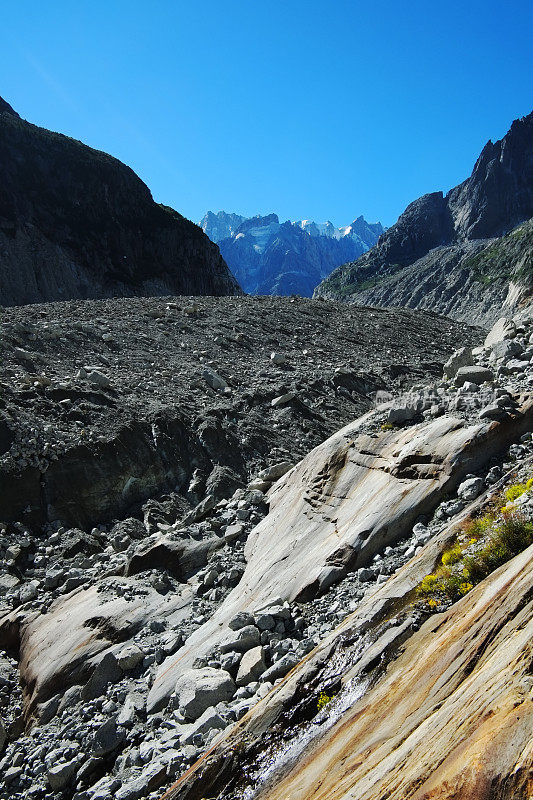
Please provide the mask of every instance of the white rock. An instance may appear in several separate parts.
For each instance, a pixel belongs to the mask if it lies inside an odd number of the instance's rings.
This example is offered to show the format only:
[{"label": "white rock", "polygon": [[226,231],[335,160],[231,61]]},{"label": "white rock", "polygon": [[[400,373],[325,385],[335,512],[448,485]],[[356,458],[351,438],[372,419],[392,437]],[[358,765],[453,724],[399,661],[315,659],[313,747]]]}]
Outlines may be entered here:
[{"label": "white rock", "polygon": [[452,378],[460,367],[473,365],[473,360],[472,351],[467,348],[460,348],[454,352],[445,364],[443,370],[445,377]]},{"label": "white rock", "polygon": [[116,656],[117,662],[120,668],[124,671],[128,671],[134,669],[144,658],[144,652],[137,646],[132,643],[117,653]]},{"label": "white rock", "polygon": [[493,326],[487,336],[484,343],[485,347],[490,347],[497,342],[507,339],[512,339],[516,334],[516,326],[513,320],[505,317],[500,317]]},{"label": "white rock", "polygon": [[287,473],[291,469],[292,465],[289,461],[284,461],[273,465],[261,471],[258,475],[258,479],[268,482],[273,482],[277,480]]},{"label": "white rock", "polygon": [[271,407],[274,408],[284,405],[288,403],[296,397],[295,392],[289,392],[274,398],[271,402]]},{"label": "white rock", "polygon": [[186,719],[196,720],[210,707],[222,701],[228,701],[233,697],[236,687],[231,675],[223,670],[207,667],[200,669],[190,669],[185,671],[178,680],[175,687],[175,691],[179,706]]},{"label": "white rock", "polygon": [[482,493],[484,486],[483,480],[478,477],[474,477],[468,479],[461,483],[458,489],[458,496],[465,501],[471,501],[477,498]]},{"label": "white rock", "polygon": [[266,670],[266,665],[264,659],[264,652],[263,647],[259,646],[250,650],[244,654],[241,660],[236,680],[237,686],[243,686],[257,680]]}]

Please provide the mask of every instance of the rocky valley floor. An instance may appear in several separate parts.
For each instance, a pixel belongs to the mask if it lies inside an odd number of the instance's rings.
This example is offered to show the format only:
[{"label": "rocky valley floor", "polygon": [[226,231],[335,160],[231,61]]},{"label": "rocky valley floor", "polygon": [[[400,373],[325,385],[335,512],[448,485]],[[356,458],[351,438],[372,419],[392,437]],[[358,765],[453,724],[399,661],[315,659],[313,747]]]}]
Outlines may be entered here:
[{"label": "rocky valley floor", "polygon": [[[533,375],[532,325],[506,323],[483,348],[484,332],[431,314],[344,306],[325,301],[239,297],[142,299],[61,303],[4,310],[1,426],[3,483],[1,548],[0,675],[2,797],[77,800],[157,798],[209,749],[210,754],[169,793],[176,797],[245,797],[272,790],[264,775],[275,775],[287,730],[316,716],[318,693],[339,686],[340,676],[359,665],[363,632],[366,636],[364,674],[391,659],[434,610],[424,600],[393,618],[385,610],[415,589],[450,538],[450,526],[496,485],[530,478]],[[306,666],[320,664],[339,623],[352,625],[350,650],[337,649],[327,672]],[[268,735],[269,764],[262,763],[256,737]],[[437,594],[435,608],[443,614],[454,605]],[[528,514],[529,493],[520,502]]]}]

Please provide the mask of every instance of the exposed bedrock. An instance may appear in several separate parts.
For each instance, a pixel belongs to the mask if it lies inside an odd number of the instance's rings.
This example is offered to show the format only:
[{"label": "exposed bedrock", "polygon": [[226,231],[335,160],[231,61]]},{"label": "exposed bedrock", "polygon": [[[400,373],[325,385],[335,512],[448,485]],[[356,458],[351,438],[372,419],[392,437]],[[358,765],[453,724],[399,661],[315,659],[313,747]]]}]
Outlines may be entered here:
[{"label": "exposed bedrock", "polygon": [[337,580],[350,569],[367,564],[379,550],[404,536],[418,516],[429,512],[468,473],[477,469],[491,457],[533,424],[533,402],[528,395],[522,403],[520,419],[508,422],[467,424],[460,418],[446,417],[416,425],[398,432],[382,432],[373,438],[360,433],[365,417],[347,426],[314,450],[276,484],[270,495],[270,513],[250,534],[246,546],[247,566],[242,579],[213,616],[190,637],[185,646],[161,665],[148,697],[148,710],[154,711],[165,706],[182,671],[190,667],[196,658],[205,656],[229,635],[228,622],[238,611],[255,609],[278,597],[284,600],[307,599],[328,586],[332,570]]},{"label": "exposed bedrock", "polygon": [[[474,591],[444,613],[431,617],[403,646],[371,689],[365,691],[364,673],[372,656],[379,662],[389,640],[402,641],[401,625],[388,630],[363,656],[351,660],[341,679],[344,686],[360,683],[360,696],[322,731],[319,725],[303,753],[291,760],[289,751],[250,796],[262,800],[327,798],[373,800],[386,796],[392,800],[434,800],[448,798],[475,800],[531,797],[533,754],[531,739],[533,716],[531,664],[533,627],[533,546],[529,548],[485,579]],[[257,705],[225,739],[207,755],[165,797],[174,800],[195,800],[207,794],[221,798],[243,796],[235,787],[241,785],[243,752],[260,752],[265,746],[265,734],[280,720],[284,708],[304,694],[306,684],[342,644],[368,628],[391,599],[405,597],[432,563],[427,555],[435,555],[435,540],[388,585],[378,590],[279,685],[267,698]]]},{"label": "exposed bedrock", "polygon": [[144,501],[178,493],[186,511],[210,494],[221,500],[270,463],[290,459],[293,463],[335,430],[370,408],[377,390],[403,391],[418,381],[441,375],[442,365],[456,345],[476,342],[476,330],[432,314],[379,311],[304,300],[235,297],[231,298],[150,298],[68,303],[5,309],[2,321],[3,365],[0,387],[0,520],[35,525],[58,520],[69,526],[88,527],[139,512]]}]

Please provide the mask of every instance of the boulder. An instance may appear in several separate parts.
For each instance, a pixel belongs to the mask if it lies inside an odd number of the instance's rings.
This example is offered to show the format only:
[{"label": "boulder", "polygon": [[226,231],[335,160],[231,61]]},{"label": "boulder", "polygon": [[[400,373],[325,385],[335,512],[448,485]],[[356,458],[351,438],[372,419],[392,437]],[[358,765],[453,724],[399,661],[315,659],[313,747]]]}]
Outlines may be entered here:
[{"label": "boulder", "polygon": [[508,412],[504,410],[504,409],[497,405],[489,405],[480,412],[479,417],[481,419],[487,419],[497,421],[502,421],[508,418]]},{"label": "boulder", "polygon": [[111,380],[106,376],[102,373],[96,370],[92,370],[87,376],[87,380],[91,383],[102,388],[107,388],[111,387]]},{"label": "boulder", "polygon": [[514,338],[516,334],[516,326],[513,320],[505,317],[500,317],[493,326],[487,336],[484,343],[485,347],[491,347],[497,342]]},{"label": "boulder", "polygon": [[244,686],[253,681],[257,681],[266,669],[263,647],[259,646],[250,650],[244,654],[241,660],[236,680],[237,686]]},{"label": "boulder", "polygon": [[524,348],[515,340],[511,339],[507,339],[494,343],[492,346],[492,355],[497,359],[507,360],[522,353]]},{"label": "boulder", "polygon": [[47,772],[47,777],[49,785],[54,792],[62,791],[72,780],[76,772],[78,764],[77,759],[73,759],[67,762],[60,763],[51,767]]},{"label": "boulder", "polygon": [[262,674],[262,680],[272,682],[284,676],[298,664],[299,660],[295,653],[288,653],[283,656]]},{"label": "boulder", "polygon": [[130,644],[118,652],[116,656],[117,663],[121,670],[125,671],[129,671],[135,668],[144,658],[144,653],[136,644]]},{"label": "boulder", "polygon": [[466,366],[473,366],[473,359],[472,350],[468,348],[461,348],[456,350],[444,365],[443,371],[445,376],[452,379],[456,374],[459,368]]},{"label": "boulder", "polygon": [[221,376],[217,374],[214,370],[204,369],[202,375],[204,379],[209,386],[216,391],[223,391],[227,388],[228,384]]},{"label": "boulder", "polygon": [[484,483],[482,478],[478,477],[472,477],[462,482],[458,489],[458,496],[463,500],[468,502],[477,498],[482,492],[484,488]]},{"label": "boulder", "polygon": [[122,678],[123,674],[115,656],[112,652],[107,652],[99,662],[90,678],[82,690],[82,699],[86,700],[93,699],[100,696],[105,693],[106,688],[109,683],[115,683]]},{"label": "boulder", "polygon": [[293,392],[288,392],[274,398],[271,402],[271,407],[276,408],[285,405],[293,400],[297,395]]},{"label": "boulder", "polygon": [[186,719],[196,720],[210,707],[218,703],[231,700],[236,690],[235,682],[229,673],[223,670],[207,667],[200,669],[190,669],[185,671],[178,680],[175,687],[175,691],[179,707]]},{"label": "boulder", "polygon": [[260,633],[257,627],[253,625],[248,625],[236,631],[236,634],[230,636],[221,644],[220,649],[222,653],[231,651],[244,652],[260,644]]},{"label": "boulder", "polygon": [[415,406],[407,404],[403,405],[397,405],[389,409],[387,417],[387,421],[392,424],[400,424],[413,420],[417,413],[417,410]]},{"label": "boulder", "polygon": [[100,757],[105,756],[114,751],[121,745],[125,737],[124,732],[117,730],[115,718],[111,717],[102,724],[95,732],[92,738],[91,745],[91,755],[94,757]]},{"label": "boulder", "polygon": [[221,730],[225,728],[227,724],[213,707],[208,707],[196,721],[189,726],[185,733],[180,736],[180,744],[183,746],[188,744],[192,744],[196,735],[205,735],[211,730]]},{"label": "boulder", "polygon": [[277,480],[287,473],[292,468],[292,464],[287,461],[283,461],[266,468],[260,472],[257,476],[259,480],[267,482],[273,482]]},{"label": "boulder", "polygon": [[[107,791],[103,796],[107,798],[113,797],[117,800],[138,800],[138,798],[145,797],[158,788],[164,783],[167,776],[166,766],[162,761],[154,760],[149,763],[141,772],[122,786],[115,792]],[[96,797],[92,794],[92,800]]]},{"label": "boulder", "polygon": [[467,366],[459,368],[455,377],[455,382],[458,387],[462,386],[467,381],[477,384],[478,386],[486,382],[490,382],[494,381],[494,374],[490,369],[478,366]]},{"label": "boulder", "polygon": [[229,621],[228,626],[231,630],[236,631],[254,624],[254,618],[251,613],[242,611],[244,612],[239,612]]}]

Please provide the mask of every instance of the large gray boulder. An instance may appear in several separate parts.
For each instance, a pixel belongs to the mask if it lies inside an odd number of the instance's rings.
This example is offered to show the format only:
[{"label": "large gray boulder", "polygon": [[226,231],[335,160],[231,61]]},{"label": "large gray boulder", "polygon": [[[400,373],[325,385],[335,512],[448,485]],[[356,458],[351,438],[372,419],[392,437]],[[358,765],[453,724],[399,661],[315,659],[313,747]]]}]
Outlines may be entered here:
[{"label": "large gray boulder", "polygon": [[512,339],[516,334],[516,326],[513,320],[505,317],[501,317],[496,322],[488,333],[484,343],[485,348],[491,347],[496,343],[508,339]]},{"label": "large gray boulder", "polygon": [[233,651],[240,652],[245,652],[260,644],[260,633],[257,627],[253,625],[247,625],[241,628],[229,637],[222,643],[220,648],[222,653]]},{"label": "large gray boulder", "polygon": [[473,360],[472,349],[464,347],[456,350],[444,365],[443,371],[445,376],[452,379],[456,374],[459,368],[466,366],[473,366]]},{"label": "large gray boulder", "polygon": [[264,651],[262,646],[254,647],[242,656],[236,680],[237,686],[243,686],[253,681],[258,680],[261,675],[265,672],[266,668],[264,657]]},{"label": "large gray boulder", "polygon": [[210,707],[222,702],[231,700],[236,690],[236,686],[230,674],[223,670],[206,667],[201,669],[189,669],[182,674],[176,683],[175,691],[179,707],[186,719],[196,720]]},{"label": "large gray boulder", "polygon": [[478,366],[466,366],[459,369],[455,377],[455,382],[458,387],[462,386],[467,381],[475,384],[480,385],[486,382],[490,382],[494,380],[494,374],[490,369]]},{"label": "large gray boulder", "polygon": [[494,343],[492,346],[492,354],[494,358],[506,360],[519,355],[523,352],[523,348],[515,339],[508,339]]}]

